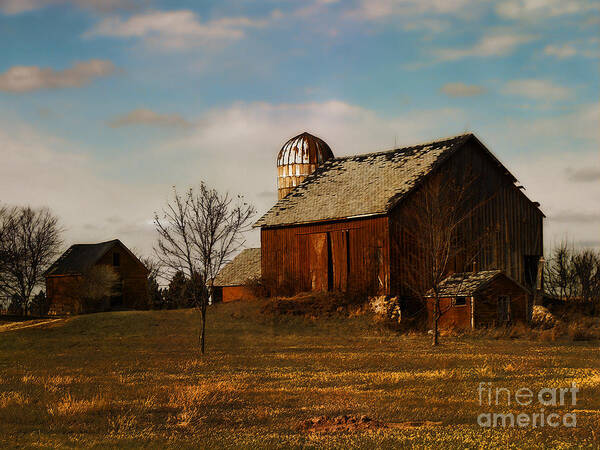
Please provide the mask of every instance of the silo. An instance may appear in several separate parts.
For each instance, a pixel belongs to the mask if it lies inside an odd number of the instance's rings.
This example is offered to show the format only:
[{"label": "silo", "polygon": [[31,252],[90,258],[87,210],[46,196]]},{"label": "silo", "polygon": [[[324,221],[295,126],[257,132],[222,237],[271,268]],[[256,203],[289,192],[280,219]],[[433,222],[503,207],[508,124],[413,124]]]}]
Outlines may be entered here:
[{"label": "silo", "polygon": [[335,158],[328,144],[321,139],[306,132],[304,132],[286,142],[280,151],[277,158],[278,184],[278,199],[282,199],[286,196],[320,165],[329,159]]}]

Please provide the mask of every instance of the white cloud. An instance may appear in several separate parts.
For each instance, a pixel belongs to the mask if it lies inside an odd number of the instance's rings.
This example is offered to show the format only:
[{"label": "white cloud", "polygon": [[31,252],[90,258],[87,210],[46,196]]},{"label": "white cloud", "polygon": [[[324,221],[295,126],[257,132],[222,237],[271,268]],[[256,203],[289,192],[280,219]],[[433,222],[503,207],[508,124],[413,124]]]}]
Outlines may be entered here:
[{"label": "white cloud", "polygon": [[392,16],[410,16],[426,14],[456,14],[463,13],[482,4],[482,1],[472,0],[361,0],[356,10],[350,13],[357,17],[369,20],[377,20],[390,18]]},{"label": "white cloud", "polygon": [[114,118],[107,123],[114,128],[135,125],[165,126],[172,127],[188,127],[192,124],[179,114],[161,114],[149,109],[141,108],[133,110],[126,114]]},{"label": "white cloud", "polygon": [[441,88],[441,92],[451,97],[467,97],[480,95],[485,93],[485,89],[481,86],[475,85],[468,85],[459,81],[454,83],[447,83]]},{"label": "white cloud", "polygon": [[575,139],[588,141],[592,147],[596,149],[600,148],[600,129],[598,125],[600,122],[600,102],[595,104],[583,105],[575,112],[555,117],[543,118],[539,118],[531,121],[528,126],[530,134],[536,134],[541,137],[552,139],[559,146],[566,149],[566,146],[556,139],[560,137],[566,141]]},{"label": "white cloud", "polygon": [[[284,141],[300,132],[307,131],[323,138],[331,147],[336,156],[364,153],[398,146],[409,145],[463,132],[469,117],[460,109],[442,109],[406,112],[392,117],[383,117],[371,110],[338,101],[320,103],[288,104],[275,105],[267,103],[241,103],[208,112],[199,119],[197,127],[185,138],[170,140],[156,147],[154,158],[160,157],[163,165],[172,164],[167,171],[173,174],[172,182],[203,178],[210,184],[235,193],[244,193],[263,213],[272,205],[276,197],[275,158]],[[598,241],[598,223],[590,222],[590,217],[600,211],[600,184],[595,179],[583,184],[573,182],[567,167],[579,174],[583,168],[600,168],[600,155],[596,152],[600,145],[600,104],[591,104],[569,114],[535,120],[515,120],[494,124],[495,132],[485,132],[486,143],[527,188],[526,194],[535,201],[540,201],[544,212],[549,216],[545,232],[546,242],[550,243],[566,234],[576,241]],[[576,222],[560,222],[560,214],[570,211],[581,213],[584,220]],[[476,134],[483,133],[485,126],[474,130]],[[258,245],[258,237],[254,236],[251,245]],[[187,162],[183,169],[181,161]],[[558,214],[559,220],[552,220]]]},{"label": "white cloud", "polygon": [[37,66],[13,66],[5,72],[0,75],[0,91],[19,93],[43,89],[53,89],[79,87],[90,83],[93,79],[110,75],[114,72],[115,68],[112,62],[104,60],[91,60],[75,63],[72,67],[64,70],[55,70],[51,68],[44,68]]},{"label": "white cloud", "polygon": [[587,12],[600,9],[597,1],[593,0],[509,0],[498,3],[496,9],[499,15],[511,19],[531,19],[536,20],[565,15],[586,13]]},{"label": "white cloud", "polygon": [[440,61],[451,61],[458,60],[470,57],[485,57],[504,56],[510,54],[519,46],[532,40],[533,36],[524,34],[514,33],[498,33],[482,37],[477,43],[470,47],[462,48],[449,48],[439,49],[433,52]]},{"label": "white cloud", "polygon": [[76,151],[71,143],[37,132],[22,124],[4,120],[0,126],[0,145],[3,161],[0,165],[0,190],[2,194],[2,202],[38,207],[47,205],[57,215],[65,229],[65,246],[75,243],[96,242],[117,238],[122,239],[126,245],[138,248],[149,255],[154,235],[153,227],[148,224],[152,217],[152,210],[159,207],[166,187],[158,187],[151,182],[135,185],[117,181],[101,174],[103,162],[92,159],[81,151],[82,147],[78,145]]},{"label": "white cloud", "polygon": [[[337,101],[322,103],[286,104],[241,103],[209,111],[197,119],[184,137],[179,136],[157,144],[151,148],[131,148],[110,158],[100,154],[97,159],[81,145],[59,140],[5,120],[0,121],[0,146],[3,158],[0,168],[0,190],[3,202],[49,206],[58,215],[67,228],[66,243],[99,241],[118,238],[149,255],[155,238],[151,221],[154,212],[163,207],[173,185],[181,189],[197,184],[202,180],[220,190],[243,195],[263,213],[276,201],[276,155],[286,140],[305,130],[320,136],[330,144],[336,155],[362,153],[405,145],[463,132],[465,119],[460,110],[450,109],[412,111],[390,118],[383,118],[370,110]],[[259,236],[255,232],[249,236],[249,245],[257,245]]]},{"label": "white cloud", "polygon": [[[463,113],[456,109],[444,109],[407,112],[394,117],[384,118],[370,110],[339,101],[329,101],[321,103],[285,104],[253,103],[240,103],[210,111],[196,121],[197,125],[185,137],[172,139],[157,146],[150,160],[162,159],[163,170],[172,176],[171,183],[180,185],[181,180],[205,180],[208,184],[233,193],[242,193],[256,206],[261,214],[270,208],[276,200],[276,169],[275,162],[278,151],[289,138],[304,131],[317,135],[329,143],[335,155],[340,156],[389,149],[396,145],[409,145],[463,132],[466,120]],[[258,235],[254,235],[251,242],[257,244]]]},{"label": "white cloud", "polygon": [[600,169],[600,158],[597,152],[571,152],[566,149],[562,152],[543,154],[538,153],[518,158],[513,162],[516,172],[522,174],[522,179],[527,189],[525,193],[533,200],[541,202],[541,207],[547,217],[544,232],[546,246],[550,247],[555,243],[566,238],[580,243],[589,242],[600,248],[598,229],[600,229],[600,182],[589,182],[584,185],[571,179],[564,167],[573,167],[577,170],[593,167]]},{"label": "white cloud", "polygon": [[[543,212],[548,216],[544,230],[545,244],[549,245],[567,236],[577,242],[588,242],[600,247],[599,223],[590,221],[600,210],[600,182],[596,177],[600,172],[600,128],[600,102],[581,106],[573,112],[537,118],[516,118],[509,116],[503,121],[480,126],[475,130],[489,147],[526,188],[525,194],[534,201],[540,201]],[[571,221],[565,222],[570,215]]]},{"label": "white cloud", "polygon": [[[181,190],[203,181],[220,190],[243,194],[263,213],[276,201],[276,154],[287,139],[305,130],[326,140],[338,156],[362,153],[413,144],[464,132],[467,118],[463,111],[456,109],[409,111],[386,118],[371,110],[338,101],[319,103],[287,104],[242,103],[211,110],[199,117],[183,136],[173,137],[150,148],[131,148],[115,157],[100,156],[96,159],[82,152],[81,146],[37,133],[28,128],[0,120],[0,146],[3,156],[0,172],[0,190],[4,202],[49,206],[59,215],[67,228],[66,243],[90,242],[119,238],[127,244],[149,254],[155,237],[151,221],[153,213],[163,206],[174,184]],[[554,222],[550,218],[545,233],[547,243],[567,232],[575,240],[597,240],[598,224],[590,222],[590,215],[600,210],[600,183],[593,180],[584,184],[571,182],[567,167],[578,173],[584,168],[598,167],[598,151],[576,151],[582,148],[597,149],[600,144],[597,124],[600,120],[600,105],[590,105],[573,114],[531,121],[514,120],[497,126],[496,135],[486,132],[486,141],[524,184],[530,197],[542,203],[543,210],[551,217],[572,211],[586,215],[581,223]],[[249,236],[248,245],[258,245],[258,233]],[[514,149],[523,149],[519,157]]]},{"label": "white cloud", "polygon": [[558,45],[549,45],[544,48],[544,55],[553,56],[559,59],[564,59],[573,57],[596,58],[600,57],[599,40],[598,38],[591,38],[591,39],[575,41]]},{"label": "white cloud", "polygon": [[581,183],[600,182],[600,163],[597,167],[584,167],[577,169],[567,168],[566,172],[569,181]]},{"label": "white cloud", "polygon": [[520,80],[513,80],[505,84],[503,91],[505,94],[514,95],[536,100],[556,101],[568,99],[572,93],[570,88],[558,85],[550,81],[535,79],[524,79]]},{"label": "white cloud", "polygon": [[153,11],[134,15],[125,20],[119,17],[106,18],[89,31],[84,34],[85,37],[93,37],[100,36],[142,39],[149,46],[162,49],[179,50],[221,42],[230,42],[244,37],[246,29],[266,26],[267,19],[253,19],[245,17],[226,17],[207,21],[203,21],[191,10],[179,10],[177,11]]},{"label": "white cloud", "polygon": [[104,12],[112,11],[120,9],[130,9],[142,2],[139,0],[0,0],[0,10],[5,14],[18,14],[43,8],[54,5],[69,4],[79,7]]},{"label": "white cloud", "polygon": [[422,33],[425,40],[430,40],[440,33],[447,31],[461,23],[472,22],[479,19],[485,12],[491,0],[359,0],[356,6],[346,11],[342,16],[358,21],[370,23],[384,23],[391,26],[397,26],[405,31]]},{"label": "white cloud", "polygon": [[544,54],[557,57],[557,58],[562,59],[572,57],[577,54],[577,50],[572,45],[566,44],[561,45],[550,45],[546,46],[544,50]]}]

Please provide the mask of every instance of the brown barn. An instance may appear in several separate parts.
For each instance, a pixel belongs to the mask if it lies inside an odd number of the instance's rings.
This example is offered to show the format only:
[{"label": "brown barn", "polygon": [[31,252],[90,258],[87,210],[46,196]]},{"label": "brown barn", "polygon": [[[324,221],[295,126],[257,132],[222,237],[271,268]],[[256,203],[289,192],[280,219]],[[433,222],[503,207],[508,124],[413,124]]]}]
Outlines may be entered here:
[{"label": "brown barn", "polygon": [[93,267],[104,266],[111,266],[118,275],[118,282],[106,308],[143,308],[147,305],[148,293],[148,270],[140,260],[122,243],[118,239],[95,244],[80,244],[72,245],[46,272],[46,293],[50,306],[50,314],[74,314],[82,312],[88,312],[82,304],[74,287]]},{"label": "brown barn", "polygon": [[[419,201],[420,190],[435,176],[459,179],[468,169],[478,180],[473,199],[474,204],[485,198],[491,199],[475,210],[469,227],[461,238],[467,240],[470,234],[482,229],[493,230],[478,261],[481,270],[501,270],[519,283],[530,289],[534,286],[539,259],[542,255],[543,229],[543,216],[538,204],[528,198],[514,176],[472,133],[428,143],[387,151],[335,158],[328,145],[316,137],[304,133],[286,143],[277,157],[280,200],[253,226],[261,228],[261,258],[262,276],[278,286],[293,284],[297,291],[318,290],[358,290],[373,289],[383,294],[405,295],[403,283],[408,265],[415,263],[409,259],[402,231],[402,224],[408,213],[407,205]],[[451,261],[450,272],[463,272],[471,268],[461,261]],[[307,168],[314,171],[305,176]]]},{"label": "brown barn", "polygon": [[[497,326],[517,322],[527,322],[529,315],[529,291],[524,287],[498,270],[461,273],[454,274],[445,279],[440,285],[440,310],[442,314],[438,322],[439,328],[472,329],[487,326]],[[434,294],[430,291],[427,300],[427,308],[429,323],[433,325]]]},{"label": "brown barn", "polygon": [[221,301],[226,302],[243,299],[250,299],[254,298],[253,293],[246,287],[247,281],[261,276],[261,252],[260,248],[251,248],[244,250],[225,266],[223,268],[215,278],[214,285],[215,289],[214,296],[214,301]]}]

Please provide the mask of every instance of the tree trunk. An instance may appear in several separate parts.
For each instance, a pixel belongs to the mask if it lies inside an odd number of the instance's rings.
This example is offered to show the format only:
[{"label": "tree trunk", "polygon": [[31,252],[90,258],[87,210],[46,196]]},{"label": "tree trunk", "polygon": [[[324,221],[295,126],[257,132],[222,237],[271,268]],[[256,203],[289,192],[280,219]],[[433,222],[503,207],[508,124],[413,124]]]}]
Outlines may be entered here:
[{"label": "tree trunk", "polygon": [[204,356],[205,350],[205,335],[206,315],[206,306],[204,303],[202,306],[202,315],[201,336],[201,352]]},{"label": "tree trunk", "polygon": [[432,346],[438,346],[439,342],[438,335],[438,331],[439,309],[439,298],[435,297],[434,305],[433,322],[434,320],[433,329]]}]

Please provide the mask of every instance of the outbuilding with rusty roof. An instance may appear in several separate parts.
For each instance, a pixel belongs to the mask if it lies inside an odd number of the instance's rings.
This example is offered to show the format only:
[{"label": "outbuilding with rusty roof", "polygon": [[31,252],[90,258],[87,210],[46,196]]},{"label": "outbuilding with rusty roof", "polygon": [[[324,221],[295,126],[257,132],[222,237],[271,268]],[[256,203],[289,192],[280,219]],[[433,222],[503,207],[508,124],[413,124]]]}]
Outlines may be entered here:
[{"label": "outbuilding with rusty roof", "polygon": [[[449,276],[440,283],[437,297],[440,315],[438,323],[439,328],[471,329],[489,326],[500,326],[518,322],[528,322],[531,313],[530,294],[529,290],[499,270],[485,270],[474,272],[456,273]],[[432,290],[427,293],[425,299],[429,323],[433,325],[434,303],[436,299],[436,293]]]}]

